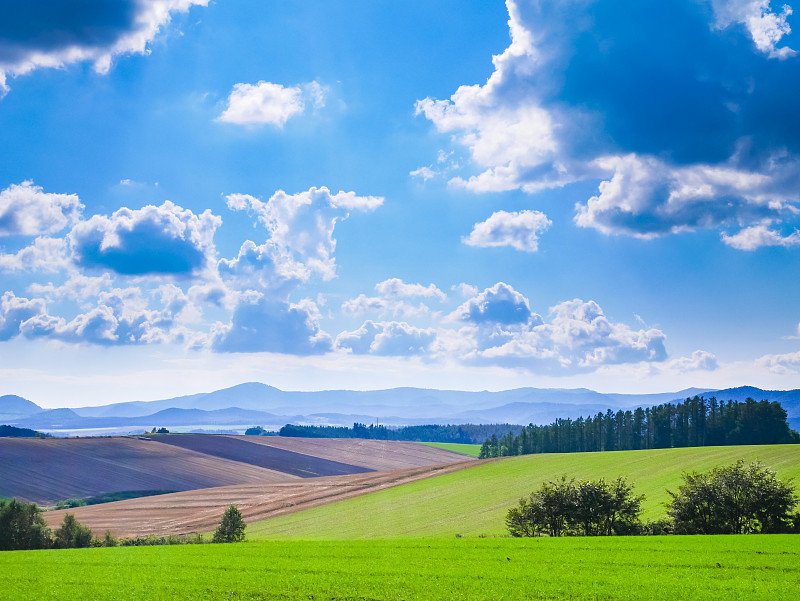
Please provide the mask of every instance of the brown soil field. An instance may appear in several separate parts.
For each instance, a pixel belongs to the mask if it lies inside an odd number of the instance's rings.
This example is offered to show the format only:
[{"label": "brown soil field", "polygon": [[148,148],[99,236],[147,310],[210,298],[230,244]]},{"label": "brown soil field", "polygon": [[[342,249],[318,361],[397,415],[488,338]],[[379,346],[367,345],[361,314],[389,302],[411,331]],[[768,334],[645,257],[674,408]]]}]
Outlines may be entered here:
[{"label": "brown soil field", "polygon": [[51,439],[0,438],[0,496],[16,497],[46,505],[62,499],[77,497],[83,498],[111,492],[141,490],[167,490],[182,491],[236,484],[259,484],[296,479],[296,476],[202,453],[135,437],[111,437],[107,438]]},{"label": "brown soil field", "polygon": [[300,479],[272,484],[229,486],[169,494],[64,510],[45,512],[44,517],[50,527],[55,528],[62,522],[65,512],[73,513],[78,521],[90,527],[98,537],[108,530],[116,537],[181,534],[214,531],[226,507],[233,504],[238,506],[246,522],[253,522],[288,513],[451,472],[475,465],[475,460],[462,461],[462,462],[351,475]]},{"label": "brown soil field", "polygon": [[257,437],[228,436],[196,434],[154,435],[152,440],[213,456],[274,470],[303,478],[353,474],[375,471],[368,467],[343,463],[332,458],[336,454],[328,454],[328,458],[324,458],[313,452],[304,451],[301,453],[283,448],[261,445],[249,440]]},{"label": "brown soil field", "polygon": [[351,439],[309,438],[265,436],[244,436],[239,438],[259,444],[322,458],[346,462],[379,471],[461,462],[465,461],[465,455],[413,442]]}]

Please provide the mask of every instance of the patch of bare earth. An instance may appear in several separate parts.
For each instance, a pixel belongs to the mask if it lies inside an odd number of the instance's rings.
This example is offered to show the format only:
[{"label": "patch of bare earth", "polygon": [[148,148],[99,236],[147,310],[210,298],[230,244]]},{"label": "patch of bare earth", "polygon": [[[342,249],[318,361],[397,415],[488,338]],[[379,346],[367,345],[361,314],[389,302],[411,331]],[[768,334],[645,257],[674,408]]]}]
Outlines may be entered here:
[{"label": "patch of bare earth", "polygon": [[330,460],[352,464],[379,471],[463,462],[466,457],[462,454],[453,452],[413,442],[353,439],[311,438],[264,436],[239,436],[238,438],[262,445]]},{"label": "patch of bare earth", "polygon": [[290,480],[297,477],[285,473],[241,462],[136,437],[79,438],[77,439],[42,439],[0,438],[0,495],[19,498],[46,505],[62,499],[75,497],[84,498],[112,492],[142,490],[165,490],[182,491],[237,484],[261,484],[269,482]]},{"label": "patch of bare earth", "polygon": [[418,467],[351,475],[298,479],[270,484],[229,486],[169,494],[45,513],[45,518],[50,527],[57,527],[66,512],[73,513],[80,522],[87,525],[100,537],[108,529],[116,537],[181,534],[212,531],[218,524],[224,510],[231,504],[238,506],[246,522],[253,522],[349,498],[419,480],[456,471],[482,463],[460,457],[461,461],[442,465]]}]

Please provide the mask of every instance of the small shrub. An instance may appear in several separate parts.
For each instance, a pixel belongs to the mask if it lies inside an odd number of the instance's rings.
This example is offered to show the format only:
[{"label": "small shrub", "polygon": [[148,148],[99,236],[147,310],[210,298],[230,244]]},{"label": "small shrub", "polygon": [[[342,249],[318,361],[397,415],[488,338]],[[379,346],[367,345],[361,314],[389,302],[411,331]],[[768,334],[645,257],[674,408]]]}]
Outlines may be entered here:
[{"label": "small shrub", "polygon": [[220,523],[214,534],[212,543],[223,543],[240,542],[244,540],[245,534],[245,524],[241,513],[236,505],[230,505],[223,515]]}]

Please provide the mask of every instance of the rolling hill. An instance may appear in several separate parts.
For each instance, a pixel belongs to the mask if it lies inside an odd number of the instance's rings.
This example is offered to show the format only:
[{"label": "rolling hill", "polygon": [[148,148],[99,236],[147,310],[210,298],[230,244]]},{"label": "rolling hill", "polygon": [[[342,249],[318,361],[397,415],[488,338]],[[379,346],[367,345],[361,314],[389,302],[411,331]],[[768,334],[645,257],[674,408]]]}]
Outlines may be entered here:
[{"label": "rolling hill", "polygon": [[506,534],[504,520],[507,510],[543,482],[562,476],[590,479],[625,477],[635,484],[636,494],[646,494],[643,518],[655,519],[665,515],[664,503],[669,499],[665,489],[676,490],[681,481],[681,473],[686,470],[704,471],[718,465],[730,464],[741,458],[747,461],[759,460],[776,471],[781,479],[794,478],[796,486],[800,480],[800,445],[712,447],[585,453],[532,455],[487,461],[461,471],[248,525],[248,538],[288,538],[350,539],[408,537],[502,536]]}]

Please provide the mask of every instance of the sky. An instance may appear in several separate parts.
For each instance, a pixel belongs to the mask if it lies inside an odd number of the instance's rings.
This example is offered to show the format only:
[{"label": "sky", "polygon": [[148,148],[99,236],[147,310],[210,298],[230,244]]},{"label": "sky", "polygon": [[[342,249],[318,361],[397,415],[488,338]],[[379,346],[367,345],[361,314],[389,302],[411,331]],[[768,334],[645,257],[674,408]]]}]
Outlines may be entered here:
[{"label": "sky", "polygon": [[751,385],[769,389],[800,388],[800,40],[791,6],[763,0],[606,1],[464,0],[420,1],[46,0],[0,5],[0,394],[19,394],[47,408],[157,399],[259,381],[287,390],[372,389],[406,386],[475,390],[531,386],[643,393]]}]

